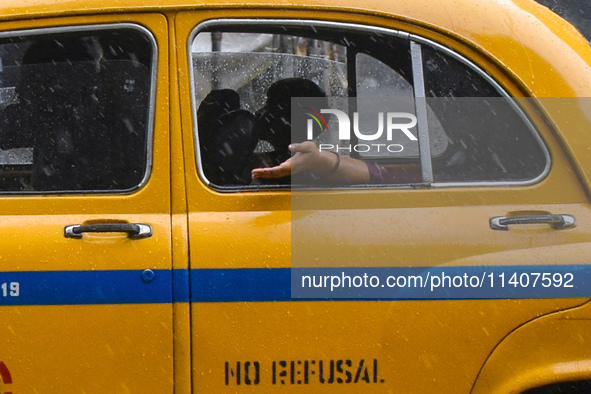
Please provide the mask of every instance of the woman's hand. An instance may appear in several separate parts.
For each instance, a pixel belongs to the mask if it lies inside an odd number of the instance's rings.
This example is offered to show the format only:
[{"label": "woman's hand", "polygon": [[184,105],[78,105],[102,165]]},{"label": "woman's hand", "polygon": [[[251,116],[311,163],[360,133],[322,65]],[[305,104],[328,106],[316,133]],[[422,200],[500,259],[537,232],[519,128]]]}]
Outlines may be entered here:
[{"label": "woman's hand", "polygon": [[333,152],[327,151],[320,151],[317,145],[311,141],[304,141],[306,142],[290,144],[289,149],[294,156],[275,167],[259,168],[252,170],[252,179],[267,178],[279,178],[302,172],[308,170],[313,172],[318,176],[332,183],[351,184],[368,183],[370,180],[370,175],[367,164],[361,160],[337,155]]},{"label": "woman's hand", "polygon": [[267,178],[278,178],[292,175],[307,170],[311,170],[321,175],[323,163],[323,156],[316,144],[310,141],[290,145],[289,149],[293,156],[289,159],[274,167],[258,168],[252,170],[252,179]]},{"label": "woman's hand", "polygon": [[253,169],[251,173],[253,179],[279,178],[291,175],[292,164],[291,163],[291,157],[277,166],[272,167],[258,168]]}]

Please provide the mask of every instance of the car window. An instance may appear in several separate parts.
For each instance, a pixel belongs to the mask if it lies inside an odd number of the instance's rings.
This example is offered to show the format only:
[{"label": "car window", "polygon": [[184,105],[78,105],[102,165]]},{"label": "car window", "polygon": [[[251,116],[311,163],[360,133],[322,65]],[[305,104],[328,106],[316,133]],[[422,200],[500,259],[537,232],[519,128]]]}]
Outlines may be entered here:
[{"label": "car window", "polygon": [[[291,143],[312,140],[320,151],[327,150],[365,162],[373,175],[364,185],[399,185],[416,184],[431,185],[528,183],[541,178],[549,169],[549,156],[541,139],[523,112],[486,73],[450,50],[418,37],[379,29],[374,30],[347,25],[340,29],[332,25],[319,23],[310,27],[287,24],[279,28],[268,25],[264,28],[242,24],[238,26],[213,24],[198,29],[191,44],[194,102],[199,162],[203,178],[215,187],[262,188],[279,185],[336,186],[320,180],[313,170],[296,176],[252,181],[252,168],[277,166],[292,156],[286,147]],[[413,175],[396,176],[400,172]]]},{"label": "car window", "polygon": [[474,182],[525,181],[533,179],[543,174],[548,164],[547,153],[537,134],[513,100],[503,97],[500,90],[469,66],[442,51],[424,44],[422,50],[424,83],[428,107],[445,131],[446,138],[445,151],[437,155],[432,151],[432,161],[433,177],[435,182]]},{"label": "car window", "polygon": [[97,29],[46,31],[42,34],[32,31],[5,35],[0,38],[0,186],[0,192],[50,192],[128,190],[141,184],[146,175],[148,159],[147,148],[154,47],[150,38],[143,30],[135,27],[118,27]]},{"label": "car window", "polygon": [[310,94],[326,92],[335,97],[347,97],[346,47],[324,40],[284,34],[217,32],[204,32],[197,35],[192,44],[193,80],[194,97],[197,109],[199,151],[204,175],[209,181],[218,186],[239,185],[248,185],[252,182],[250,172],[253,167],[274,165],[286,159],[290,130],[280,136],[278,127],[266,127],[269,120],[282,126],[289,123],[289,97],[283,107],[286,112],[275,116],[266,113],[267,95],[272,86],[284,91],[292,88],[305,96],[307,89],[316,90]]}]

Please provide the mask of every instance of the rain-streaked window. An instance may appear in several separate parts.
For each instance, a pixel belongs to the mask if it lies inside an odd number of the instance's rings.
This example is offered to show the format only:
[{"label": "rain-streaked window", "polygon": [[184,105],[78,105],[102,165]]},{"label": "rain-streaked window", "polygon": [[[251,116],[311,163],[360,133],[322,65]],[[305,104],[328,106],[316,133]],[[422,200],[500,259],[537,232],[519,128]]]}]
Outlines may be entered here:
[{"label": "rain-streaked window", "polygon": [[[422,51],[426,98],[429,109],[445,131],[446,145],[443,153],[436,155],[432,152],[433,182],[497,182],[526,181],[534,179],[544,173],[548,164],[546,151],[531,125],[516,108],[517,101],[502,96],[494,86],[471,68],[441,51],[424,45]],[[429,129],[434,125],[430,118]]]},{"label": "rain-streaked window", "polygon": [[154,48],[151,40],[142,30],[130,27],[95,30],[47,32],[43,35],[32,32],[0,37],[0,192],[95,191],[128,190],[138,186],[146,176],[148,155],[147,149],[152,67]]},{"label": "rain-streaked window", "polygon": [[[196,110],[199,165],[205,180],[216,187],[258,188],[279,185],[345,186],[342,182],[324,181],[313,169],[304,174],[252,180],[252,169],[277,166],[292,157],[287,147],[292,142],[313,141],[320,150],[328,150],[364,163],[368,167],[370,178],[354,182],[358,185],[420,185],[529,183],[541,178],[549,168],[549,156],[541,140],[520,107],[504,94],[500,86],[450,51],[438,49],[423,40],[415,41],[403,34],[348,26],[342,29],[320,23],[316,26],[288,25],[280,26],[209,26],[198,32],[191,43],[192,85]],[[309,105],[294,98],[311,98]],[[298,119],[303,113],[308,119]],[[349,129],[343,132],[343,123]]]},{"label": "rain-streaked window", "polygon": [[[346,97],[348,84],[346,65],[346,47],[338,43],[296,35],[234,32],[216,32],[198,33],[192,45],[192,59],[194,72],[193,85],[197,107],[198,129],[201,162],[205,177],[217,186],[246,185],[252,184],[251,173],[252,168],[277,165],[289,157],[288,146],[291,141],[290,112],[290,97],[316,97],[327,96]],[[289,183],[290,179],[265,184]]]}]

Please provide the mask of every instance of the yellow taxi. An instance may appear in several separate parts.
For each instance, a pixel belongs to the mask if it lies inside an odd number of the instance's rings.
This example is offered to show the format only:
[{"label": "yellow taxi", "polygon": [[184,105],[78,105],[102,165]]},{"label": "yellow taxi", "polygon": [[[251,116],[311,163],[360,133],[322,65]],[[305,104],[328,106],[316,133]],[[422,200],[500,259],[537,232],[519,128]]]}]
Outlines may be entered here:
[{"label": "yellow taxi", "polygon": [[582,393],[591,390],[591,87],[591,46],[571,24],[533,0],[447,1],[418,0],[170,1],[140,0],[30,1],[4,0],[0,5],[0,393],[246,393],[257,392],[486,393]]}]

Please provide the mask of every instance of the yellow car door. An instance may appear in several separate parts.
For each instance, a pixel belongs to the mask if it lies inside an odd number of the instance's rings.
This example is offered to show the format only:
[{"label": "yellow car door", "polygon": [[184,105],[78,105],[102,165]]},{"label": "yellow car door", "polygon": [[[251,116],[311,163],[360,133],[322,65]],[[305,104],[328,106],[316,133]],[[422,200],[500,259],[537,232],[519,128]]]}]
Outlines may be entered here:
[{"label": "yellow car door", "polygon": [[[588,196],[539,102],[510,99],[525,94],[520,85],[490,59],[455,40],[408,21],[317,11],[219,11],[179,13],[176,24],[189,226],[192,373],[194,390],[225,392],[275,391],[380,392],[469,392],[489,354],[513,330],[536,317],[583,304],[589,296],[581,281],[590,235]],[[251,179],[251,169],[276,165],[290,157],[282,130],[295,124],[308,131],[301,140],[331,151],[332,169],[289,179]],[[355,184],[328,182],[324,179],[352,160],[367,163],[369,178]],[[364,111],[387,118],[364,133],[356,124]],[[397,98],[406,100],[402,110],[382,105]],[[290,114],[284,104],[297,96],[314,100],[292,102]],[[345,110],[334,107],[334,97],[349,103]],[[288,87],[298,94],[280,96]],[[317,128],[324,133],[313,140]]]},{"label": "yellow car door", "polygon": [[129,392],[172,393],[172,281],[168,120],[168,51],[166,18],[157,14],[130,14],[1,22],[0,31],[1,84],[0,89],[1,132],[0,145],[0,338],[0,392]]}]

